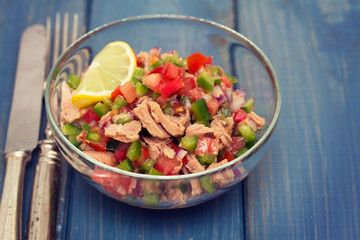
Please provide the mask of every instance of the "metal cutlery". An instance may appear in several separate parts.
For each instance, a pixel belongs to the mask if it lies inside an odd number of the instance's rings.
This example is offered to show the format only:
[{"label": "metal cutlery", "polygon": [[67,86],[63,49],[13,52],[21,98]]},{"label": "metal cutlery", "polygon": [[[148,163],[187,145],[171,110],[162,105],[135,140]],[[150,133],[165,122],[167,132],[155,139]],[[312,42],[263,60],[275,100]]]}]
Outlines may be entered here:
[{"label": "metal cutlery", "polygon": [[0,239],[21,239],[21,232],[22,206],[25,165],[31,158],[32,151],[36,146],[38,141],[41,112],[42,88],[44,76],[46,45],[45,29],[43,25],[34,25],[27,28],[22,35],[20,45],[19,55],[14,89],[5,149],[7,163],[4,183],[0,207]]},{"label": "metal cutlery", "polygon": [[[45,131],[46,139],[39,141],[40,152],[35,174],[29,218],[27,235],[27,239],[53,239],[55,236],[55,228],[57,204],[58,187],[59,175],[60,157],[48,123]],[[55,31],[53,45],[53,54],[52,61],[50,61],[51,39],[51,20],[48,16],[46,25],[47,33],[48,51],[47,58],[48,62],[54,65],[61,52],[65,50],[69,42],[68,38],[69,26],[69,14],[65,13],[63,18],[62,31],[61,30],[61,23],[60,14],[57,12],[55,22]],[[78,14],[74,14],[70,41],[71,44],[78,36]],[[62,42],[60,42],[60,35],[62,32]]]}]

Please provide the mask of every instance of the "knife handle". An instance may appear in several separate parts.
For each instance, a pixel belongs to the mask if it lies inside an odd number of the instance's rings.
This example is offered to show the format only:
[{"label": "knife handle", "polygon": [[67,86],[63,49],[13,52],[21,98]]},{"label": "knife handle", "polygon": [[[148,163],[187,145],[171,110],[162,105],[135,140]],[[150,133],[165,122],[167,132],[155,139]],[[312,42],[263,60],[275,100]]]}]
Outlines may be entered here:
[{"label": "knife handle", "polygon": [[6,155],[6,159],[7,163],[2,195],[0,207],[0,239],[21,239],[21,227],[23,194],[24,178],[25,168],[26,164],[31,158],[31,151],[15,151]]},{"label": "knife handle", "polygon": [[58,190],[58,182],[60,161],[60,157],[54,140],[50,139],[46,139],[39,142],[40,144],[40,154],[36,169],[33,187],[28,226],[27,239],[31,240],[40,239],[55,239],[55,228]]}]

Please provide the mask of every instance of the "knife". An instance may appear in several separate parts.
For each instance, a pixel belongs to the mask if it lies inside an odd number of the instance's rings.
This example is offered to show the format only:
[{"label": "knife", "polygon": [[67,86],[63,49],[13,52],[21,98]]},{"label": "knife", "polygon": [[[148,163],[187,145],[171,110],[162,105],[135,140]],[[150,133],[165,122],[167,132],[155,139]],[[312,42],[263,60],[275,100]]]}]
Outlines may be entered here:
[{"label": "knife", "polygon": [[36,24],[28,27],[24,32],[21,37],[18,61],[11,109],[5,148],[6,170],[0,207],[0,239],[21,239],[21,229],[22,207],[25,165],[31,158],[32,151],[36,146],[38,141],[41,115],[43,88],[43,84],[45,64],[46,42],[46,31],[43,25]]}]

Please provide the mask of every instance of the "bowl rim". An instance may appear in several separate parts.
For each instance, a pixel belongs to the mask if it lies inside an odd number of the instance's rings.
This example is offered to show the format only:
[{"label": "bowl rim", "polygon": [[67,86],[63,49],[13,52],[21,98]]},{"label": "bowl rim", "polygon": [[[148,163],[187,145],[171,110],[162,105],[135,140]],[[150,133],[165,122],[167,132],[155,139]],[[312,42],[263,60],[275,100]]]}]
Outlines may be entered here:
[{"label": "bowl rim", "polygon": [[[67,143],[71,150],[96,166],[98,166],[105,170],[129,176],[138,179],[161,180],[179,180],[192,178],[196,178],[222,171],[226,168],[241,164],[246,161],[248,157],[256,152],[268,141],[274,130],[280,114],[282,100],[281,99],[281,90],[276,72],[269,60],[260,48],[242,34],[224,25],[211,20],[185,15],[169,14],[150,14],[148,15],[142,15],[124,18],[104,24],[89,31],[80,37],[66,48],[52,67],[48,75],[45,93],[45,102],[46,112],[50,125],[63,142]],[[150,20],[153,19],[166,19],[192,21],[208,25],[231,34],[240,40],[262,63],[266,69],[275,90],[274,94],[276,99],[275,104],[275,111],[270,123],[266,130],[254,146],[242,155],[227,163],[218,167],[200,172],[181,175],[167,175],[163,176],[155,175],[150,175],[125,171],[102,163],[86,155],[80,150],[68,142],[68,140],[61,132],[60,128],[56,125],[53,117],[51,113],[49,92],[53,74],[56,72],[56,66],[63,62],[67,55],[69,50],[78,45],[84,40],[91,37],[94,34],[110,27],[124,23],[142,20]]]}]

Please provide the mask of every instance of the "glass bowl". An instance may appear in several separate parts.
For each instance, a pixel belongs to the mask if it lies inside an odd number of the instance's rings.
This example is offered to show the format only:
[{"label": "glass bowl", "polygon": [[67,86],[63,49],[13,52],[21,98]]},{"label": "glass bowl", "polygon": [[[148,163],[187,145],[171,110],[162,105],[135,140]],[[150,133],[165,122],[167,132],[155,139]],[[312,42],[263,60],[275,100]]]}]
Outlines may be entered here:
[{"label": "glass bowl", "polygon": [[[53,67],[48,78],[45,96],[46,112],[55,139],[60,151],[70,165],[80,173],[90,184],[101,192],[112,198],[131,205],[145,208],[164,209],[188,207],[201,203],[219,196],[244,179],[260,160],[269,144],[270,138],[273,132],[279,116],[281,104],[281,94],[276,74],[270,62],[260,49],[241,34],[225,26],[206,20],[192,17],[175,15],[149,15],[129,18],[106,24],[87,33],[67,48]],[[267,120],[261,137],[255,145],[244,154],[223,166],[202,172],[185,175],[169,176],[148,175],[129,172],[113,167],[108,166],[91,158],[72,145],[61,132],[60,106],[61,98],[61,83],[67,80],[68,73],[74,73],[79,76],[87,67],[93,58],[107,43],[120,40],[129,43],[136,53],[149,50],[153,47],[159,47],[164,51],[177,50],[180,56],[186,57],[195,52],[200,52],[207,56],[213,56],[214,64],[220,66],[239,80],[233,87],[239,89],[246,89],[247,95],[255,98],[255,112]],[[218,181],[225,178],[227,181]]]}]

